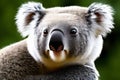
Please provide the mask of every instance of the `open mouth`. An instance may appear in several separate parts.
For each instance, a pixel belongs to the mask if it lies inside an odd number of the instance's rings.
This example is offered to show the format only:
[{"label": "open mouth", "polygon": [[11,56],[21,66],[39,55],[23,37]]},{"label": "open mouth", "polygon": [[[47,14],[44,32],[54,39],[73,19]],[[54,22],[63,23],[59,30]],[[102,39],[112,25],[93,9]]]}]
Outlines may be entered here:
[{"label": "open mouth", "polygon": [[68,52],[66,50],[58,51],[53,51],[49,50],[48,49],[47,54],[52,61],[57,62],[62,62],[67,58]]}]

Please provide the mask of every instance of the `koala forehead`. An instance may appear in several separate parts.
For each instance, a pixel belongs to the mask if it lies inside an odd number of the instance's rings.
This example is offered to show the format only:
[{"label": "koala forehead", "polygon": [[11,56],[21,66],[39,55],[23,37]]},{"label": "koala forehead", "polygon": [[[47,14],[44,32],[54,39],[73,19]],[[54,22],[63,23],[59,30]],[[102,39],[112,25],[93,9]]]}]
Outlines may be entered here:
[{"label": "koala forehead", "polygon": [[78,23],[81,24],[85,22],[85,15],[87,11],[87,8],[74,6],[69,6],[71,7],[61,7],[49,8],[45,10],[46,13],[44,17],[41,21],[40,23],[49,24],[47,25],[56,24],[62,22],[63,22],[67,23],[71,25],[78,24]]},{"label": "koala forehead", "polygon": [[87,12],[88,8],[87,7],[73,6],[70,6],[66,7],[58,7],[48,8],[47,7],[46,12],[55,13],[66,13],[75,14],[80,16],[85,14]]}]

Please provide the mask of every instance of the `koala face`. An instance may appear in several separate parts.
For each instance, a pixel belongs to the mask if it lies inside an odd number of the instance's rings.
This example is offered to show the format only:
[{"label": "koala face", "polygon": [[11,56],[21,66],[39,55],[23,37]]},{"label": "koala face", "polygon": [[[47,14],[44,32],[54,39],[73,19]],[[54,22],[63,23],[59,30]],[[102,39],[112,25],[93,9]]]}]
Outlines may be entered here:
[{"label": "koala face", "polygon": [[[100,54],[102,47],[102,42],[103,44],[102,38],[102,34],[103,36],[107,33],[111,31],[110,29],[113,28],[112,15],[112,10],[110,6],[101,4],[97,4],[95,3],[89,6],[88,8],[84,7],[75,6],[65,7],[57,7],[45,9],[40,3],[30,2],[29,3],[23,4],[20,8],[16,17],[16,24],[17,22],[19,32],[24,36],[28,36],[27,42],[28,50],[33,57],[37,62],[41,62],[46,66],[50,68],[60,67],[60,66],[79,63],[80,64],[87,64],[94,63],[94,61]],[[108,10],[103,10],[106,8]]]},{"label": "koala face", "polygon": [[[40,55],[45,56],[46,56],[50,59],[56,62],[60,62],[65,60],[66,58],[70,59],[68,58],[78,57],[76,56],[81,56],[86,50],[87,45],[88,45],[87,41],[88,41],[87,35],[89,35],[89,31],[85,31],[85,30],[84,28],[81,32],[82,27],[86,27],[85,26],[77,25],[75,24],[80,22],[79,19],[77,21],[77,16],[72,15],[70,14],[67,15],[62,13],[63,14],[54,14],[54,16],[59,17],[60,21],[59,19],[56,23],[56,18],[47,18],[50,16],[52,15],[50,15],[45,17],[47,20],[43,21],[45,20],[43,20],[41,23],[38,27],[38,30],[36,27],[38,33],[36,34],[41,34],[38,39],[41,42],[38,42],[39,46],[41,46],[39,50],[41,51],[38,53],[44,53]],[[73,17],[73,19],[67,19],[67,17]],[[76,21],[76,23],[73,23],[73,21]],[[41,31],[41,32],[39,31],[40,29]],[[40,28],[43,27],[42,29]],[[50,20],[52,19],[52,21]],[[79,51],[78,49],[79,47]],[[76,17],[76,20],[75,18]],[[46,23],[47,22],[49,23]]]},{"label": "koala face", "polygon": [[[34,30],[33,35],[31,39],[28,40],[35,39],[36,39],[35,43],[36,41],[37,46],[35,46],[38,50],[39,55],[43,57],[40,58],[44,61],[42,62],[47,62],[46,64],[53,62],[52,63],[54,64],[59,63],[59,65],[68,63],[69,62],[75,61],[75,62],[86,52],[87,48],[88,44],[89,46],[89,41],[87,40],[90,40],[88,36],[90,35],[90,33],[88,29],[87,30],[87,25],[82,25],[84,21],[79,17],[78,16],[73,14],[59,13],[54,13],[54,15],[55,17],[51,17],[53,14],[49,13],[51,14],[47,14],[40,23]],[[59,18],[59,20],[57,20],[56,22],[56,17]],[[37,38],[33,38],[35,35],[36,37]],[[82,24],[77,24],[80,23]]]}]

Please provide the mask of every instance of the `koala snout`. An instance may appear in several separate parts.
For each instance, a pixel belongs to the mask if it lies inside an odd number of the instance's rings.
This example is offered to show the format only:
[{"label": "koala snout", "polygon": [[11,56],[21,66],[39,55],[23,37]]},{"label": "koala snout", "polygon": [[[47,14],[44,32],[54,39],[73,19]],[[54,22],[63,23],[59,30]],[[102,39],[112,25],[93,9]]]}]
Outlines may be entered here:
[{"label": "koala snout", "polygon": [[58,30],[53,30],[55,31],[52,31],[50,40],[49,45],[50,50],[57,52],[59,52],[63,50],[64,48],[63,39],[63,35],[62,31]]}]

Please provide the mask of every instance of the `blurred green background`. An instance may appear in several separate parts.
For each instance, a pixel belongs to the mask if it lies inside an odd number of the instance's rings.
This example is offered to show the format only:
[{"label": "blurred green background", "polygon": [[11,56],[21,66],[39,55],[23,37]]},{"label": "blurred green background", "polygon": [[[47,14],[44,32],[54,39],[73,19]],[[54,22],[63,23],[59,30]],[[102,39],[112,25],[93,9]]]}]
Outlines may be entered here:
[{"label": "blurred green background", "polygon": [[[120,80],[120,26],[119,28],[120,22],[120,0],[34,0],[32,1],[37,1],[43,3],[44,7],[46,7],[63,6],[77,5],[82,6],[89,6],[91,3],[96,2],[100,2],[105,3],[110,5],[114,8],[115,12],[114,19],[115,24],[115,28],[111,34],[107,34],[109,35],[105,38],[104,39],[104,47],[100,58],[96,60],[96,64],[98,71],[99,69],[100,75],[101,75],[100,80]],[[0,0],[0,48],[4,47],[5,46],[15,42],[21,40],[22,38],[18,32],[15,24],[15,19],[14,19],[19,6],[23,3],[30,1],[31,0]]]}]

